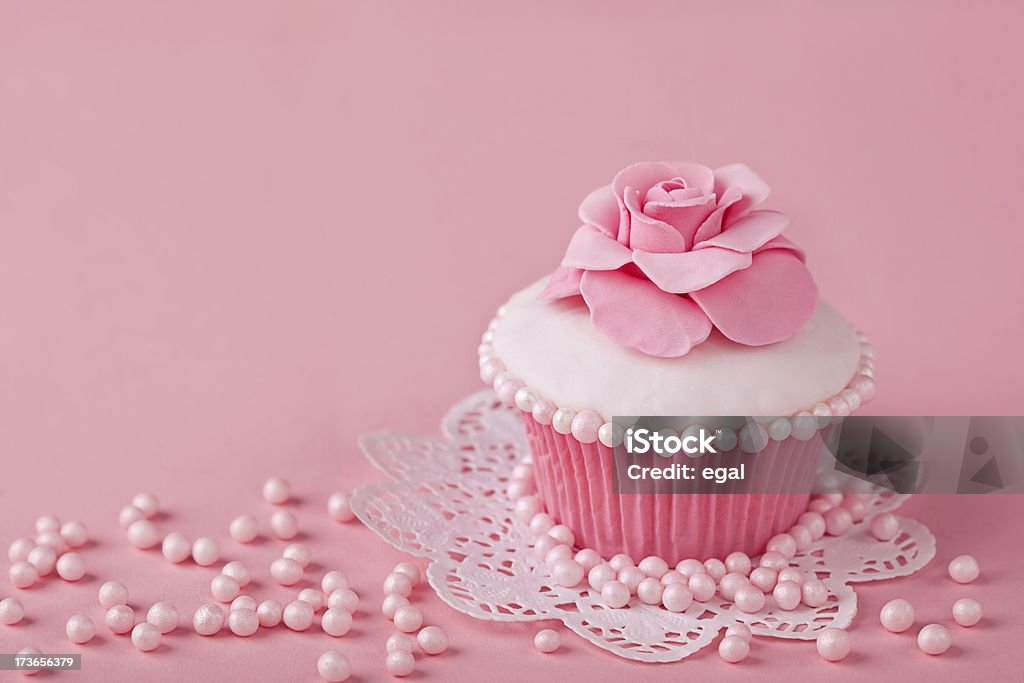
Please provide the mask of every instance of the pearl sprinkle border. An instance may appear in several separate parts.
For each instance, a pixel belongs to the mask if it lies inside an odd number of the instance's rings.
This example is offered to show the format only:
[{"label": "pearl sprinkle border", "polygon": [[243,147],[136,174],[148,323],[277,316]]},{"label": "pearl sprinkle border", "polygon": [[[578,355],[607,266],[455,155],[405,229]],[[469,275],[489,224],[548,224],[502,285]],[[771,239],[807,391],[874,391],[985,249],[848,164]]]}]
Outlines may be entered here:
[{"label": "pearl sprinkle border", "polygon": [[[504,305],[498,309],[478,347],[480,377],[485,384],[492,386],[503,403],[530,414],[541,425],[550,425],[558,433],[572,436],[581,443],[588,444],[598,441],[610,449],[621,445],[625,427],[607,420],[596,411],[587,409],[577,411],[565,406],[559,406],[512,375],[495,352],[492,344],[494,332],[507,309]],[[717,442],[723,444],[737,443],[743,452],[754,453],[763,449],[769,440],[782,441],[791,436],[802,441],[808,440],[835,417],[845,417],[869,401],[875,395],[874,350],[863,333],[856,331],[861,353],[856,372],[842,390],[818,403],[789,417],[779,417],[761,424],[746,424],[737,432],[727,428],[716,429]],[[700,425],[691,425],[684,432],[701,429]]]},{"label": "pearl sprinkle border", "polygon": [[[842,536],[866,516],[867,502],[872,493],[834,493],[813,495],[807,509],[787,532],[777,534],[769,540],[764,553],[753,558],[742,552],[734,552],[722,559],[684,559],[673,566],[660,557],[649,556],[636,563],[632,557],[621,553],[605,560],[595,549],[575,549],[575,535],[567,526],[558,524],[542,510],[541,500],[535,495],[532,463],[525,459],[514,470],[506,492],[514,502],[514,513],[531,531],[534,553],[548,569],[555,584],[572,589],[585,583],[609,608],[623,608],[635,598],[644,604],[656,605],[673,612],[683,612],[694,602],[707,602],[719,595],[745,613],[758,613],[766,606],[769,594],[777,608],[786,611],[797,609],[801,604],[814,608],[820,607],[828,601],[829,592],[826,584],[814,575],[790,566],[790,559],[823,536]],[[871,532],[878,541],[890,540],[899,534],[899,520],[893,515],[885,513],[872,520]]]}]

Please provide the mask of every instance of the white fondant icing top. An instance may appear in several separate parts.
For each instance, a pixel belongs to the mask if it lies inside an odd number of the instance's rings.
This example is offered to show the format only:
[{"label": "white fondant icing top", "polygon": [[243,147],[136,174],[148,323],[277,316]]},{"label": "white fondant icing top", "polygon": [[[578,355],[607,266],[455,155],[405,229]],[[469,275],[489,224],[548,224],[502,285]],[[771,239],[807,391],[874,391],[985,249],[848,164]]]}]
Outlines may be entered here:
[{"label": "white fondant icing top", "polygon": [[733,343],[715,330],[707,341],[680,358],[657,358],[619,346],[602,334],[590,321],[588,309],[579,298],[548,302],[536,299],[547,277],[512,296],[493,333],[493,349],[512,376],[563,408],[595,410],[605,418],[632,415],[786,416],[805,410],[843,390],[857,370],[861,352],[855,329],[836,311],[821,300],[814,315],[796,334],[784,341],[756,348]]}]

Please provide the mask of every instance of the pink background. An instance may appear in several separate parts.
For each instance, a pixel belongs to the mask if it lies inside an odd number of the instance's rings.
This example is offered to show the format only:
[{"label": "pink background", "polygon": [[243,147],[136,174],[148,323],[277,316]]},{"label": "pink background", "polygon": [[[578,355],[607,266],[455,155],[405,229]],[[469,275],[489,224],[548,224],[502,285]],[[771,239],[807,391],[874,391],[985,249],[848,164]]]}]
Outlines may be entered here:
[{"label": "pink background", "polygon": [[[83,519],[97,540],[84,554],[91,572],[79,586],[52,580],[21,595],[31,619],[15,628],[0,627],[0,652],[33,644],[48,651],[77,651],[63,637],[63,621],[76,610],[100,616],[94,589],[109,577],[128,581],[139,607],[167,598],[189,613],[206,596],[213,569],[169,566],[159,555],[128,548],[115,513],[139,489],[158,492],[169,511],[160,528],[225,537],[228,520],[244,511],[268,514],[258,495],[261,480],[274,473],[292,478],[303,501],[297,510],[321,569],[340,567],[352,575],[366,612],[346,639],[276,630],[243,641],[227,635],[203,640],[181,629],[159,652],[144,656],[106,632],[85,648],[85,680],[216,678],[315,680],[314,657],[332,645],[351,656],[359,680],[382,680],[386,623],[377,613],[380,580],[400,555],[359,525],[338,527],[321,512],[326,495],[376,478],[353,444],[357,434],[386,426],[432,432],[446,406],[478,387],[474,349],[492,310],[513,291],[553,268],[575,226],[578,200],[632,160],[661,158],[750,163],[776,190],[770,204],[794,217],[790,236],[804,247],[823,294],[873,338],[881,387],[873,411],[900,414],[1022,414],[1024,382],[1020,205],[1024,103],[1017,87],[1022,5],[1010,2],[815,3],[496,3],[485,9],[466,3],[178,3],[161,8],[133,3],[1,3],[0,13],[0,542],[28,534],[39,513]],[[856,653],[838,666],[822,662],[809,645],[758,641],[748,662],[730,668],[710,649],[677,666],[645,667],[599,652],[566,633],[564,652],[547,658],[531,649],[536,625],[492,625],[456,614],[422,591],[418,598],[429,620],[452,633],[453,652],[419,664],[418,678],[440,680],[711,676],[882,675],[1004,679],[1021,661],[1020,498],[916,498],[905,509],[931,526],[940,540],[938,559],[918,578],[861,588],[863,615],[852,628]],[[965,594],[984,602],[987,621],[970,631],[954,626],[955,650],[935,660],[916,652],[911,635],[884,634],[874,620],[881,603],[900,594],[916,600],[923,619],[948,621],[948,605]],[[282,598],[292,593],[268,584],[265,566],[280,550],[278,541],[244,548],[225,540],[223,553],[259,567],[260,594]],[[942,578],[945,560],[972,551],[984,565],[984,580],[963,589]]]}]

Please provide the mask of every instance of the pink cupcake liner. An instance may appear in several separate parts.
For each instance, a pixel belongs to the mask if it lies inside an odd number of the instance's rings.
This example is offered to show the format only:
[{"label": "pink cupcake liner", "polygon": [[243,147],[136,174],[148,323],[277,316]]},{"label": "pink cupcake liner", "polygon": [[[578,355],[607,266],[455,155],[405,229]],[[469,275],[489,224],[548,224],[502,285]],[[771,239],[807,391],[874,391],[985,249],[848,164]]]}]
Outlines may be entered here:
[{"label": "pink cupcake liner", "polygon": [[[536,421],[530,413],[522,412],[531,449],[538,492],[547,513],[574,532],[577,546],[595,549],[605,558],[624,552],[637,561],[652,554],[673,563],[689,558],[722,558],[735,550],[759,555],[771,537],[788,530],[806,509],[810,493],[731,493],[742,484],[744,491],[810,491],[824,447],[822,439],[770,441],[763,450],[749,457],[758,459],[754,479],[746,482],[727,482],[711,493],[687,493],[687,486],[696,491],[702,482],[661,481],[652,483],[660,493],[616,494],[613,450],[599,442],[585,444]],[[701,465],[714,465],[717,455],[702,455]]]}]

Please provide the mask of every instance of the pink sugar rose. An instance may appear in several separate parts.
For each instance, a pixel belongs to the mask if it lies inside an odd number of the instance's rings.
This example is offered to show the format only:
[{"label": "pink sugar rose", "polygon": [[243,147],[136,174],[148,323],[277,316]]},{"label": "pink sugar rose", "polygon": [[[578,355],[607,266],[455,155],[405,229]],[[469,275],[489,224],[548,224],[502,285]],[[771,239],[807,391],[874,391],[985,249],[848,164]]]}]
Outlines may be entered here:
[{"label": "pink sugar rose", "polygon": [[780,235],[790,220],[779,212],[754,208],[770,194],[767,184],[743,163],[712,170],[699,164],[679,162],[644,162],[627,167],[617,174],[612,183],[593,192],[580,204],[579,215],[584,224],[574,233],[563,260],[540,296],[549,300],[582,295],[596,327],[618,344],[658,357],[680,357],[707,339],[713,327],[737,343],[758,347],[789,338],[812,316],[817,304],[817,289],[798,247]]}]

